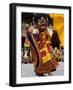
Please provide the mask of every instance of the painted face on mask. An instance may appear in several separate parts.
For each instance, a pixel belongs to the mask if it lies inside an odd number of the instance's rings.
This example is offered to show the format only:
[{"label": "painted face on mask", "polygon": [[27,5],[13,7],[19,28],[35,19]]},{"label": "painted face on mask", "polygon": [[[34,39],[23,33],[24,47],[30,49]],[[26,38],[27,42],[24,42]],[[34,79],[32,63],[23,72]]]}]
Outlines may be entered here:
[{"label": "painted face on mask", "polygon": [[40,17],[37,21],[37,25],[39,32],[42,32],[46,30],[47,28],[48,23],[47,25],[47,19],[42,16],[43,17]]}]

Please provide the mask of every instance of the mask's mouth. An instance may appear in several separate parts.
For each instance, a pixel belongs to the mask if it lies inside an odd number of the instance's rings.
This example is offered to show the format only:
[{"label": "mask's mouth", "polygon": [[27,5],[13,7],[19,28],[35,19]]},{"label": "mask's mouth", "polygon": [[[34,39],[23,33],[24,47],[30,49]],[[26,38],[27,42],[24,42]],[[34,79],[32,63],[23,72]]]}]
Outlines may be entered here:
[{"label": "mask's mouth", "polygon": [[42,21],[39,25],[39,30],[42,31],[46,30],[47,26],[47,24],[43,22]]},{"label": "mask's mouth", "polygon": [[41,24],[40,26],[45,26],[45,24]]},{"label": "mask's mouth", "polygon": [[40,26],[40,30],[41,32],[47,29],[47,26],[44,24],[43,24]]},{"label": "mask's mouth", "polygon": [[43,23],[39,26],[45,26],[47,25]]}]

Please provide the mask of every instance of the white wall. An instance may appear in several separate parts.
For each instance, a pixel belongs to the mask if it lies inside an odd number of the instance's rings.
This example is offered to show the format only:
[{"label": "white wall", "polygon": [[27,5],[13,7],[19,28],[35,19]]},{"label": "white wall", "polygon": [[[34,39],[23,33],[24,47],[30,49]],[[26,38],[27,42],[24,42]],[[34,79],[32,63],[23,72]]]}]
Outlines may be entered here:
[{"label": "white wall", "polygon": [[[12,88],[9,86],[8,87],[9,77],[9,3],[15,2],[18,3],[33,3],[38,4],[40,3],[45,4],[49,4],[47,5],[52,4],[56,5],[55,4],[57,5],[61,4],[62,5],[68,5],[68,6],[73,4],[73,2],[70,1],[73,1],[73,0],[0,0],[0,90],[5,89],[3,90],[7,90],[12,89],[10,90],[14,89]],[[64,89],[68,90],[73,88],[73,82],[72,84],[58,85],[51,85],[43,86],[39,87],[41,86],[35,87],[37,86],[31,87],[27,87],[23,88],[25,87],[14,88],[15,89],[19,89],[17,90],[23,89],[21,90],[27,89],[27,90],[31,89],[32,90],[37,89],[41,90],[39,89],[45,90],[43,89],[47,90],[45,89],[54,90],[64,90],[62,89],[66,90]]]}]

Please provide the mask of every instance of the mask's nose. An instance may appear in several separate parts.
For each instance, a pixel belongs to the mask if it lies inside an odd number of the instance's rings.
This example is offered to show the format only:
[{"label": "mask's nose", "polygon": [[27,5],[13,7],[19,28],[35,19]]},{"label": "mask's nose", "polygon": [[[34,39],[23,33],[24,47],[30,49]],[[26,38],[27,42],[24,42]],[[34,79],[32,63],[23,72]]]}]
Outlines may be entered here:
[{"label": "mask's nose", "polygon": [[44,17],[41,17],[41,22],[45,21],[44,20]]}]

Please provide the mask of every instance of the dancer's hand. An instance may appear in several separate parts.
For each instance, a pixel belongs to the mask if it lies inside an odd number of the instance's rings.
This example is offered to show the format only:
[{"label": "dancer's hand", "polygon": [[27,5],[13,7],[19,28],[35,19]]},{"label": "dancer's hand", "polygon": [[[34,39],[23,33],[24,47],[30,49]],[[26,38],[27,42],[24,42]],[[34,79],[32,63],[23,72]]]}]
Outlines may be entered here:
[{"label": "dancer's hand", "polygon": [[34,27],[32,26],[30,26],[27,31],[27,33],[32,34],[34,29]]}]

